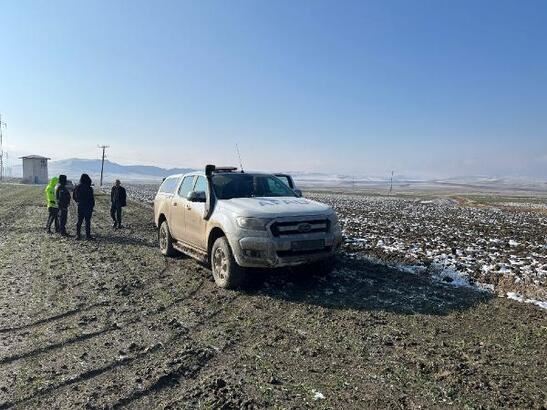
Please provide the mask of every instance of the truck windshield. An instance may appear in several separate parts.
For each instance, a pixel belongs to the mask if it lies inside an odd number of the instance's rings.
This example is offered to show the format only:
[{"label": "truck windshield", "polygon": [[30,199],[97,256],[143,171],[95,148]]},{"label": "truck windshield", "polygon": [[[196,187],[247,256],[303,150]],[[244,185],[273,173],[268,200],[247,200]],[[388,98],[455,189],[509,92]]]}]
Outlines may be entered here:
[{"label": "truck windshield", "polygon": [[288,176],[284,175],[276,175],[277,179],[278,178],[289,187],[292,188],[291,183]]},{"label": "truck windshield", "polygon": [[212,180],[215,194],[218,199],[247,198],[252,197],[296,197],[295,193],[276,177],[272,175],[232,173],[221,174],[213,175]]}]

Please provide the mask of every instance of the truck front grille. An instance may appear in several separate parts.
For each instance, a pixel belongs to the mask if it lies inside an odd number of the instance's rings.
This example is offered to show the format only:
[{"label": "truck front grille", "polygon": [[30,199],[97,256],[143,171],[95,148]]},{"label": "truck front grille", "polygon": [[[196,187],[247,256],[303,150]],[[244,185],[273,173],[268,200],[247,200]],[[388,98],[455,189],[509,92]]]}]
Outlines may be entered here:
[{"label": "truck front grille", "polygon": [[271,226],[271,233],[276,237],[312,233],[329,232],[330,226],[330,219],[319,219],[317,220],[304,220],[300,221],[278,222],[274,222]]}]

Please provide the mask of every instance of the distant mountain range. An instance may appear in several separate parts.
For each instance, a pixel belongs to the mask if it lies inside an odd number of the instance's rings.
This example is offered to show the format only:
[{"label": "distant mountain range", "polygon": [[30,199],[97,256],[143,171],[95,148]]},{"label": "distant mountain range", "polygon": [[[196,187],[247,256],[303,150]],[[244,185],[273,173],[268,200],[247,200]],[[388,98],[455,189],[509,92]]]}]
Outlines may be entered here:
[{"label": "distant mountain range", "polygon": [[[105,159],[104,166],[104,182],[110,182],[119,179],[129,182],[155,182],[160,181],[165,177],[173,174],[186,173],[194,170],[189,168],[175,168],[167,169],[155,166],[137,165],[122,165]],[[80,159],[75,158],[49,162],[48,166],[49,176],[55,175],[64,174],[74,181],[77,181],[82,173],[87,173],[95,180],[100,178],[101,164],[101,160],[93,159]],[[18,177],[22,176],[22,165],[13,167],[13,176]]]},{"label": "distant mountain range", "polygon": [[[448,178],[422,178],[399,174],[395,174],[393,180],[394,188],[406,189],[436,187],[454,188],[463,189],[468,188],[492,190],[512,188],[543,191],[547,190],[547,180],[516,177],[464,176]],[[311,172],[285,171],[292,175],[298,185],[306,187],[369,187],[377,189],[389,189],[391,177],[365,176]],[[116,179],[120,179],[125,182],[142,183],[157,183],[167,176],[175,174],[182,174],[196,170],[192,168],[172,168],[168,169],[155,166],[139,165],[123,165],[105,159],[104,170],[104,183],[110,183]],[[83,172],[89,174],[94,181],[99,181],[101,166],[101,160],[95,159],[80,159],[75,158],[49,162],[49,176],[65,174],[76,183]],[[22,165],[12,167],[12,173],[14,177],[22,177]],[[279,172],[285,172],[282,170],[275,170]]]}]

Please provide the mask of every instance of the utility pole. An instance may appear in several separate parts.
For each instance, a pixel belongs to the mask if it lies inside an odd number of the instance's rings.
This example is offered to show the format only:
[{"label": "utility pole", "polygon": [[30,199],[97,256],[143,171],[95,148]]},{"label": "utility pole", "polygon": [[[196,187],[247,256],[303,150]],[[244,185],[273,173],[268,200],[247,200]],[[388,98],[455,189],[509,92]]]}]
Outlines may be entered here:
[{"label": "utility pole", "polygon": [[102,161],[101,166],[100,183],[100,187],[102,187],[103,183],[103,174],[104,168],[105,152],[108,147],[109,149],[109,146],[105,145],[98,145],[98,149],[102,149]]},{"label": "utility pole", "polygon": [[393,186],[393,180],[394,172],[392,169],[390,183],[390,188],[389,192],[390,196],[392,194]]},{"label": "utility pole", "polygon": [[0,116],[0,181],[3,181],[4,177],[4,157],[7,158],[7,153],[8,152],[4,153],[3,146],[3,141],[2,128],[7,126],[6,122],[2,122],[1,113]]}]

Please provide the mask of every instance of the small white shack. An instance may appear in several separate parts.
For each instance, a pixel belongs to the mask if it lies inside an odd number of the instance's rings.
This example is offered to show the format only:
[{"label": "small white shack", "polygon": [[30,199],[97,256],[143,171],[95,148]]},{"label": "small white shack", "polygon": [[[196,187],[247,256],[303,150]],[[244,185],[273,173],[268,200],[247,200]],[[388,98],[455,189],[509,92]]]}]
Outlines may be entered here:
[{"label": "small white shack", "polygon": [[31,155],[22,157],[21,158],[23,162],[23,183],[38,184],[47,184],[49,180],[48,175],[48,162],[49,158],[37,155]]}]

